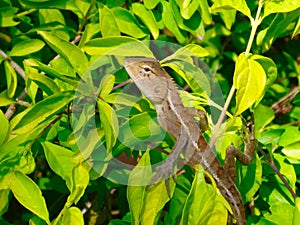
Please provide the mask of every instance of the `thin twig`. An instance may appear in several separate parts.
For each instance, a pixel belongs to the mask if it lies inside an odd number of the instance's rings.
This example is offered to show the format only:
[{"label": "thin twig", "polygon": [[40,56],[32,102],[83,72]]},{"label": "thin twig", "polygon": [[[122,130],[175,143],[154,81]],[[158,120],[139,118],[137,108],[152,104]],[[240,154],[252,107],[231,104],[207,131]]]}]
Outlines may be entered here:
[{"label": "thin twig", "polygon": [[258,145],[259,146],[257,146],[259,150],[266,160],[266,161],[269,165],[279,177],[284,184],[287,188],[293,197],[294,199],[294,201],[297,197],[296,193],[294,192],[286,180],[280,172],[277,167],[274,163],[273,159],[265,153],[263,149]]},{"label": "thin twig", "polygon": [[276,115],[281,113],[284,114],[290,111],[291,107],[287,106],[287,103],[293,102],[292,101],[296,95],[299,91],[299,87],[294,87],[289,93],[271,105],[271,107],[274,111]]},{"label": "thin twig", "polygon": [[114,86],[112,90],[114,91],[115,90],[122,87],[128,85],[126,84],[132,83],[132,80],[130,79],[126,81]]},{"label": "thin twig", "polygon": [[3,51],[0,48],[0,55],[6,60],[7,60],[14,69],[23,79],[23,80],[27,79],[25,78],[26,74],[25,76],[25,71],[15,62]]}]

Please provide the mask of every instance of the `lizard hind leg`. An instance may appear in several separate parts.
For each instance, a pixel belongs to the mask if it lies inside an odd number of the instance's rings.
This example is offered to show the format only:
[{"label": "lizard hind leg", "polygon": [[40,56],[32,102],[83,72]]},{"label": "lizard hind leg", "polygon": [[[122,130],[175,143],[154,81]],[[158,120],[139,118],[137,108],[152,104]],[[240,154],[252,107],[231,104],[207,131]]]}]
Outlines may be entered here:
[{"label": "lizard hind leg", "polygon": [[249,141],[248,141],[244,138],[245,145],[245,149],[244,152],[243,152],[231,145],[226,149],[226,155],[224,168],[227,173],[228,174],[229,174],[233,181],[236,182],[236,172],[235,157],[241,164],[245,165],[249,165],[253,161],[255,149],[256,149],[257,142],[254,136],[254,127],[253,125],[251,130],[250,132],[248,128],[247,130],[249,135]]}]

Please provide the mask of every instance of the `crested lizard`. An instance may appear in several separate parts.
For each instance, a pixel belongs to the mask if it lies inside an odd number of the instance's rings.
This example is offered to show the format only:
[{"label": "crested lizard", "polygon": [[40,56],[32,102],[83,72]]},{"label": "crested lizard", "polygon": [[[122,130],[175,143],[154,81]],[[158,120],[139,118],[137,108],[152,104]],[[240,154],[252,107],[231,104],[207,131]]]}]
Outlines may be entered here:
[{"label": "crested lizard", "polygon": [[203,136],[201,132],[201,128],[196,122],[193,117],[197,116],[200,117],[200,125],[202,120],[206,121],[205,112],[191,108],[185,108],[179,95],[176,85],[168,73],[161,67],[159,62],[155,59],[147,58],[127,58],[124,63],[125,68],[129,75],[143,94],[153,103],[156,109],[159,124],[173,137],[177,140],[173,148],[171,153],[162,165],[157,168],[156,174],[150,183],[152,184],[160,178],[166,179],[175,173],[175,169],[181,153],[184,153],[185,162],[188,162],[194,165],[199,163],[215,179],[217,186],[224,197],[230,205],[234,216],[238,225],[245,225],[246,223],[244,208],[240,193],[235,184],[235,157],[243,164],[248,165],[252,161],[256,143],[253,132],[250,137],[250,141],[246,144],[244,153],[231,146],[227,149],[224,169],[217,159],[214,153],[210,148]]}]

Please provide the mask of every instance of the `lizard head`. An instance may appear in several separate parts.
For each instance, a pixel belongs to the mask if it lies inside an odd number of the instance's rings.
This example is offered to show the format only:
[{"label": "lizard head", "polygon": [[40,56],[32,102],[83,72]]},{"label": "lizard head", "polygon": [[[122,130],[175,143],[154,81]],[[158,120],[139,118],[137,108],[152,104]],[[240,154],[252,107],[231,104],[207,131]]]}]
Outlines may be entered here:
[{"label": "lizard head", "polygon": [[168,90],[168,80],[165,75],[166,71],[161,67],[159,63],[156,59],[148,58],[127,58],[124,64],[125,68],[129,75],[143,94],[154,104],[159,104],[163,102],[167,98]]}]

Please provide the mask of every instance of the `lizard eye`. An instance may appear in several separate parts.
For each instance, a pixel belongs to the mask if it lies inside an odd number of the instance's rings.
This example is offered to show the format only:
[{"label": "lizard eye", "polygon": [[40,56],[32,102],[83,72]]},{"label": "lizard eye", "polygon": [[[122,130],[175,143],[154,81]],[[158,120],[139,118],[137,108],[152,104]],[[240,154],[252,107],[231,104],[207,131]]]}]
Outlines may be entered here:
[{"label": "lizard eye", "polygon": [[150,66],[144,66],[143,68],[145,73],[147,73],[151,72],[151,70]]}]

